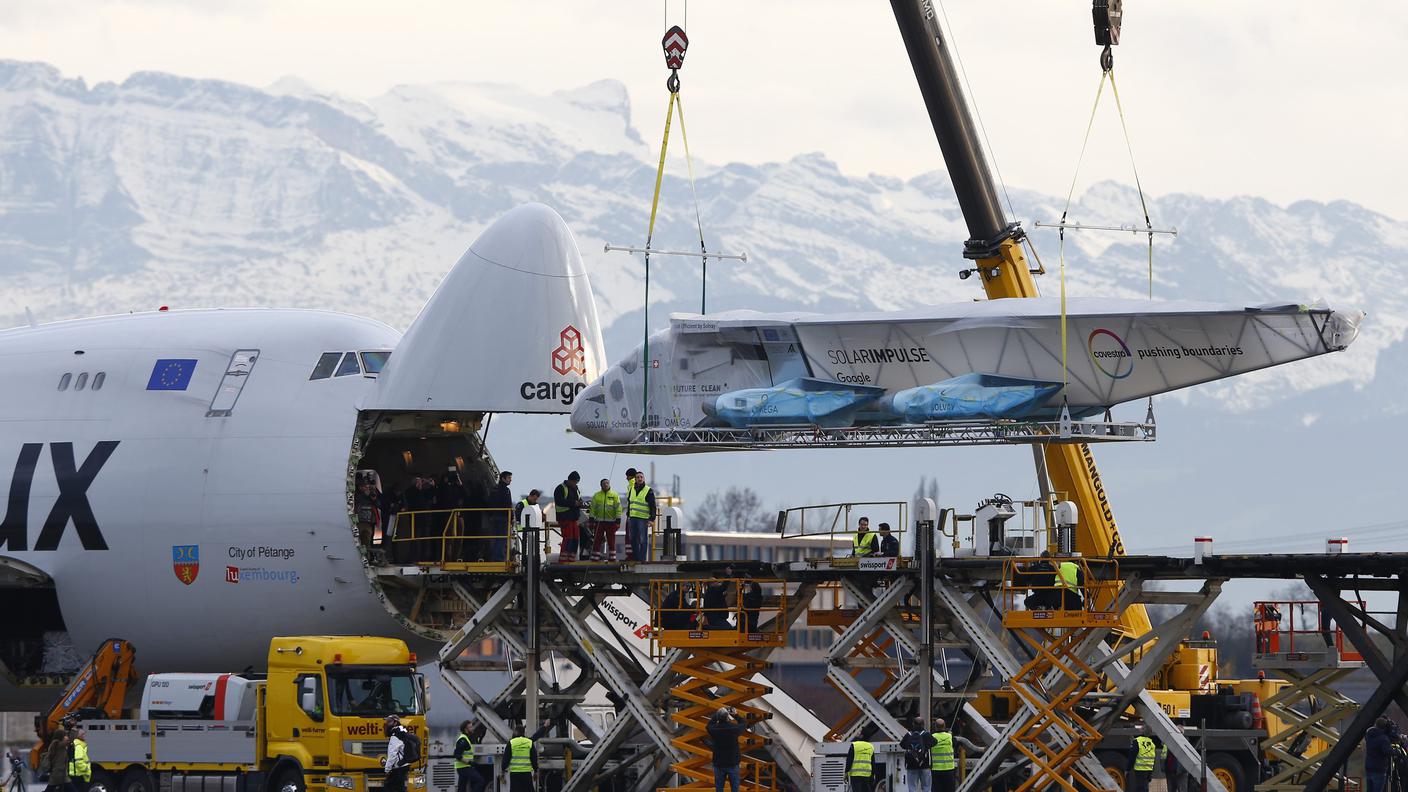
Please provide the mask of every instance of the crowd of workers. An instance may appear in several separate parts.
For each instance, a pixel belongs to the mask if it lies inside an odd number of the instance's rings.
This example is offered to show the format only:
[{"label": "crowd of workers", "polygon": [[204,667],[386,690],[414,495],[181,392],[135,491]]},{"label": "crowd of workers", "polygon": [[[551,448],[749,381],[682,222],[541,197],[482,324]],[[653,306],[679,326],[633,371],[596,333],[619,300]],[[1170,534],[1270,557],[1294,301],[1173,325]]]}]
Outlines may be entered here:
[{"label": "crowd of workers", "polygon": [[[965,738],[952,733],[944,719],[937,717],[927,731],[919,718],[912,721],[910,730],[900,740],[908,792],[954,792],[957,788],[959,758],[955,747],[961,747],[975,755],[983,753],[983,749]],[[845,773],[852,792],[872,792],[880,768],[877,759],[875,745],[865,739],[851,742],[846,758]]]},{"label": "crowd of workers", "polygon": [[[365,471],[358,475],[353,506],[361,543],[384,550],[388,560],[394,563],[425,561],[452,562],[506,562],[517,550],[512,541],[528,507],[542,507],[543,490],[534,488],[517,498],[512,494],[513,472],[501,471],[492,487],[477,487],[452,470],[440,476],[415,475],[401,491],[382,491],[375,475]],[[559,562],[618,561],[617,538],[619,528],[624,542],[619,556],[626,561],[646,560],[649,556],[651,527],[659,513],[654,490],[646,483],[644,471],[626,470],[625,489],[617,493],[608,478],[601,479],[597,490],[588,495],[582,492],[580,474],[574,470],[551,492],[551,511],[543,516],[554,521],[561,535]]]}]

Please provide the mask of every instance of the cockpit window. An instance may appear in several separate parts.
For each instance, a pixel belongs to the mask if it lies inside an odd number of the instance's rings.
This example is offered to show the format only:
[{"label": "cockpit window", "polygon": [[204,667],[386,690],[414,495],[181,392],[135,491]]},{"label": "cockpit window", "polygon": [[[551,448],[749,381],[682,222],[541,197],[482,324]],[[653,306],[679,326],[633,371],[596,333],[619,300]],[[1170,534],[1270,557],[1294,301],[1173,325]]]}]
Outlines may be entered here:
[{"label": "cockpit window", "polygon": [[361,353],[362,368],[364,373],[368,375],[375,375],[380,373],[384,367],[391,353],[389,350],[377,350],[375,351],[366,351]]},{"label": "cockpit window", "polygon": [[309,379],[312,380],[317,380],[331,377],[338,363],[342,356],[342,353],[336,352],[328,352],[321,355]]},{"label": "cockpit window", "polygon": [[348,352],[344,356],[334,376],[339,377],[362,373],[361,369],[355,352]]}]

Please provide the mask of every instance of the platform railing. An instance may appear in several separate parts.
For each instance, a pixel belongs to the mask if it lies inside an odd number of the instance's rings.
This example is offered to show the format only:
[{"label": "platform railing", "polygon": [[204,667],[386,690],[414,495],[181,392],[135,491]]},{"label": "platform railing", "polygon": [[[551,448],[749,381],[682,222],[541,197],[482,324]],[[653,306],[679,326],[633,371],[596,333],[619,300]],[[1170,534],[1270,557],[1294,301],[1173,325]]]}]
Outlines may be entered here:
[{"label": "platform railing", "polygon": [[789,595],[782,581],[739,578],[651,580],[649,595],[652,655],[663,656],[660,647],[691,646],[779,646],[785,644],[788,626],[782,616],[787,612]]},{"label": "platform railing", "polygon": [[[1004,560],[1001,599],[1005,627],[1091,627],[1118,623],[1119,614],[1112,607],[1120,585],[1118,562],[1113,559],[1090,559],[1080,556],[1052,556],[1039,558],[1009,557]],[[1063,565],[1074,565],[1077,581],[1069,582],[1062,575]]]},{"label": "platform railing", "polygon": [[513,523],[513,510],[506,508],[463,508],[405,511],[396,514],[389,540],[383,540],[391,564],[402,565],[433,566],[452,571],[510,571],[520,550],[516,545],[517,535]]},{"label": "platform railing", "polygon": [[[862,501],[824,504],[790,508],[779,513],[778,532],[783,538],[826,537],[829,546],[809,560],[827,560],[838,566],[855,565],[865,567],[905,566],[913,557],[913,548],[905,545],[909,533],[908,503],[904,501]],[[883,537],[879,532],[880,523],[890,524],[890,535],[896,540],[897,554],[886,557],[882,551]],[[863,516],[869,520],[868,534],[874,536],[862,547],[857,546],[856,539],[860,534],[858,523]]]},{"label": "platform railing", "polygon": [[[1262,600],[1253,603],[1253,628],[1256,654],[1318,654],[1332,648],[1340,661],[1363,662],[1362,655],[1346,643],[1342,629],[1323,611],[1318,600]],[[1357,608],[1364,609],[1364,601],[1356,601]]]}]

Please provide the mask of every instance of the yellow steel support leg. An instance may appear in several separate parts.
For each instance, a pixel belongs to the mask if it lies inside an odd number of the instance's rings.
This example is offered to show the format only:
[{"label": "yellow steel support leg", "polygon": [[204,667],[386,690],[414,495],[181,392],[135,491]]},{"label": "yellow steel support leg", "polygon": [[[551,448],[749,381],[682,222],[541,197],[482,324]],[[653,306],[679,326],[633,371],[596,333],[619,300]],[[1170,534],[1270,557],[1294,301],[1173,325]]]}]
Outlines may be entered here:
[{"label": "yellow steel support leg", "polygon": [[[672,666],[672,670],[686,678],[670,691],[672,697],[686,705],[670,717],[683,729],[671,743],[686,755],[685,759],[671,766],[671,770],[685,779],[683,784],[675,789],[698,790],[715,788],[711,759],[712,753],[706,729],[709,718],[721,707],[732,706],[749,726],[766,718],[767,714],[749,703],[771,691],[768,687],[751,681],[751,677],[767,668],[768,663],[753,656],[753,649],[745,647],[692,647],[690,654]],[[766,739],[746,732],[740,740],[742,792],[773,792],[776,788],[776,767],[773,762],[759,760],[745,754],[766,744]]]},{"label": "yellow steel support leg", "polygon": [[1032,775],[1017,788],[1017,792],[1046,789],[1061,789],[1067,792],[1106,792],[1081,773],[1076,764],[1080,758],[1092,752],[1103,736],[1075,708],[1104,685],[1104,677],[1078,656],[1076,650],[1093,631],[1104,629],[1087,627],[1058,630],[1035,628],[1013,631],[1034,650],[1034,657],[1008,682],[1013,690],[1033,711],[1034,717],[1012,736],[1012,746],[1032,762]]}]

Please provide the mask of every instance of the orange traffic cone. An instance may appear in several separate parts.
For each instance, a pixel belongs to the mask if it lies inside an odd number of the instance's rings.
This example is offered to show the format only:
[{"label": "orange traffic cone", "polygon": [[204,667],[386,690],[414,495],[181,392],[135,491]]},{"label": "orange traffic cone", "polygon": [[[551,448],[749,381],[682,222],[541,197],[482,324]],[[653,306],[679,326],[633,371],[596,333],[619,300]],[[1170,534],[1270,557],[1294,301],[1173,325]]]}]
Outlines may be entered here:
[{"label": "orange traffic cone", "polygon": [[1251,712],[1253,723],[1252,725],[1253,729],[1265,729],[1266,723],[1259,694],[1252,694],[1251,707]]}]

